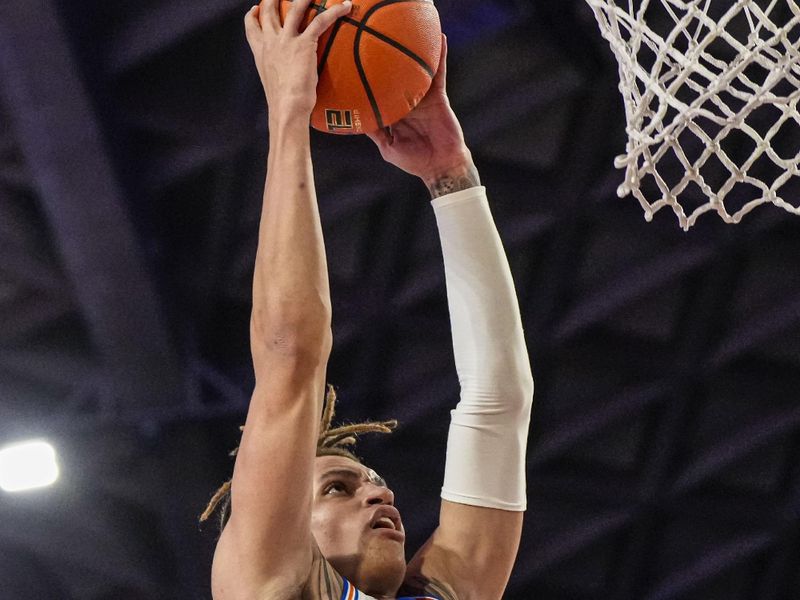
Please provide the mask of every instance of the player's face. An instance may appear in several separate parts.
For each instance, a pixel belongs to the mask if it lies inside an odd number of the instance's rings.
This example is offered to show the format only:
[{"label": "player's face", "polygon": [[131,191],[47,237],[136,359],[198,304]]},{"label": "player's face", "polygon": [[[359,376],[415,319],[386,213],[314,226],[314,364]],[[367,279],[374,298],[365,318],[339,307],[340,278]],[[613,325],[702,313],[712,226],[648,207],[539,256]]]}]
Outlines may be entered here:
[{"label": "player's face", "polygon": [[337,571],[369,595],[392,594],[398,589],[405,575],[404,530],[399,512],[394,507],[394,496],[383,479],[370,469],[348,458],[336,456],[324,456],[315,458],[314,495],[312,514],[312,532],[323,555]]}]

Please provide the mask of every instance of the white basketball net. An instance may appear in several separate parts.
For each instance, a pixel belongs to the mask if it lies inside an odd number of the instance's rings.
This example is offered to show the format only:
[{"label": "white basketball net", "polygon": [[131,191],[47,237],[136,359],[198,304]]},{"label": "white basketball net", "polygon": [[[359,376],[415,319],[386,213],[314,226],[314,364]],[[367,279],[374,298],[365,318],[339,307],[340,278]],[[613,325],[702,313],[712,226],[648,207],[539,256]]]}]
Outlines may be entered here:
[{"label": "white basketball net", "polygon": [[736,223],[757,205],[771,203],[800,215],[800,191],[796,188],[800,157],[798,100],[800,90],[800,9],[794,0],[587,0],[619,63],[620,88],[624,101],[629,139],[625,154],[617,157],[615,166],[626,169],[625,181],[617,191],[621,198],[631,193],[640,201],[648,221],[664,206],[671,206],[684,229],[691,227],[702,213],[715,210],[726,222]]}]

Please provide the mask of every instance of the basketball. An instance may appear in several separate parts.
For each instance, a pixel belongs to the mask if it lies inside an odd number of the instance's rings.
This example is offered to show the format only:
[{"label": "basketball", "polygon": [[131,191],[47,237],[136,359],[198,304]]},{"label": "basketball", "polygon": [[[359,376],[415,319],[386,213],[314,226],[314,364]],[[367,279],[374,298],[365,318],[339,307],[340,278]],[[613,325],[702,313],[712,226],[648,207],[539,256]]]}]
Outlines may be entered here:
[{"label": "basketball", "polygon": [[[441,48],[441,27],[437,10],[431,0],[354,0],[351,12],[336,22],[319,38],[317,55],[318,69],[317,101],[311,116],[311,126],[321,131],[338,134],[358,134],[376,131],[401,119],[416,106],[425,95],[438,68]],[[317,0],[309,8],[302,27],[306,26],[315,15],[343,0]],[[280,14],[282,24],[292,4],[291,0],[280,0]]]}]

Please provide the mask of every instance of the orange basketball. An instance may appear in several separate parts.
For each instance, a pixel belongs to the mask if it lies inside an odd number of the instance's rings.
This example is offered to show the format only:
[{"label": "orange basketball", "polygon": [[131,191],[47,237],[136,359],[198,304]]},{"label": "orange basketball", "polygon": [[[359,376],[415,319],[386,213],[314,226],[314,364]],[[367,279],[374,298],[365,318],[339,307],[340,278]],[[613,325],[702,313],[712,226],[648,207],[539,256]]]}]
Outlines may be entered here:
[{"label": "orange basketball", "polygon": [[[441,48],[441,28],[438,13],[431,0],[354,0],[351,12],[336,22],[319,40],[317,101],[311,116],[311,125],[318,130],[339,134],[356,134],[375,131],[398,121],[414,108],[425,95],[438,68]],[[343,0],[314,0],[306,16],[304,27],[317,14]],[[280,0],[281,23],[291,6],[291,0]]]}]

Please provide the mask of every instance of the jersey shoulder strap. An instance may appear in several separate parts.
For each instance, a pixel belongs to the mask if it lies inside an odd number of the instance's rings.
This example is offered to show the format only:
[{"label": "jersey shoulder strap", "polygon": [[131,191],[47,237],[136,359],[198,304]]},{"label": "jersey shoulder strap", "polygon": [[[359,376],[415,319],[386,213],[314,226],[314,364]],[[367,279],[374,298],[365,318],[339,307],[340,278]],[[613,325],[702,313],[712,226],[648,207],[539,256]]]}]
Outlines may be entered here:
[{"label": "jersey shoulder strap", "polygon": [[[376,600],[375,598],[359,590],[349,581],[337,572],[315,547],[312,569],[302,595],[302,600]],[[454,596],[447,595],[436,590],[430,590],[426,587],[405,588],[401,593],[406,593],[395,600],[454,600]]]},{"label": "jersey shoulder strap", "polygon": [[[374,598],[360,591],[345,578],[343,578],[343,588],[340,600],[375,600]],[[399,597],[395,600],[440,600],[430,596],[416,596],[412,597],[405,596]]]}]

